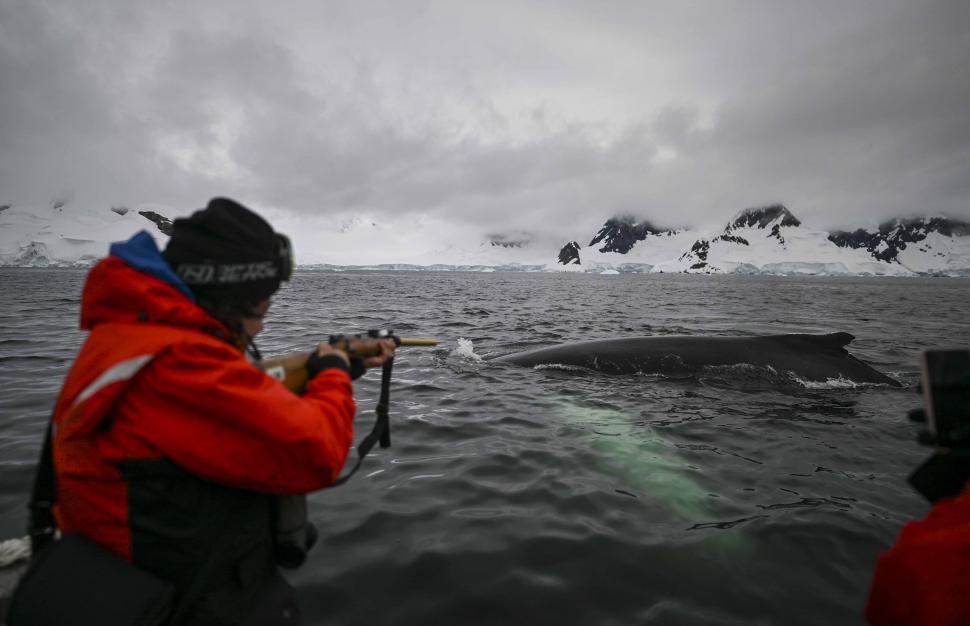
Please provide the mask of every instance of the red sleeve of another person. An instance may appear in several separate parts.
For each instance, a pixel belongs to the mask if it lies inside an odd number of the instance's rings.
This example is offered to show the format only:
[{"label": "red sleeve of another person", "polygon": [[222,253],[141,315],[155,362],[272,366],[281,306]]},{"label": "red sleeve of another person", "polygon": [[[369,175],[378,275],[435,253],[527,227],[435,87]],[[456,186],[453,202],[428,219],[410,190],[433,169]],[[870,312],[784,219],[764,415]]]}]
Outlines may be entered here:
[{"label": "red sleeve of another person", "polygon": [[959,497],[938,502],[925,519],[907,524],[903,529],[895,545],[879,557],[867,607],[867,618],[873,626],[903,625],[908,626],[953,626],[970,624],[970,492],[965,490]]}]

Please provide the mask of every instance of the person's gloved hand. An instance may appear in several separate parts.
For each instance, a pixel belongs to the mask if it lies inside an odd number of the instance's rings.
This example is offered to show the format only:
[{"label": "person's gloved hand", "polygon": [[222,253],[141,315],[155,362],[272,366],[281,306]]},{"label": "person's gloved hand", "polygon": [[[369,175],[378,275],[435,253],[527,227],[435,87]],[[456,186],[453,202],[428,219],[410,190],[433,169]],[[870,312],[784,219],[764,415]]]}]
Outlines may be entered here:
[{"label": "person's gloved hand", "polygon": [[336,348],[325,342],[321,342],[307,360],[306,367],[308,375],[308,379],[312,379],[320,372],[326,369],[335,368],[341,369],[349,374],[353,377],[351,360],[345,352]]},{"label": "person's gloved hand", "polygon": [[381,350],[381,354],[364,358],[350,357],[342,350],[338,349],[326,342],[322,342],[318,345],[316,351],[309,357],[306,366],[310,380],[322,370],[335,367],[348,372],[352,379],[357,379],[369,368],[382,366],[385,362],[392,358],[396,347],[393,340],[385,339],[378,342]]}]

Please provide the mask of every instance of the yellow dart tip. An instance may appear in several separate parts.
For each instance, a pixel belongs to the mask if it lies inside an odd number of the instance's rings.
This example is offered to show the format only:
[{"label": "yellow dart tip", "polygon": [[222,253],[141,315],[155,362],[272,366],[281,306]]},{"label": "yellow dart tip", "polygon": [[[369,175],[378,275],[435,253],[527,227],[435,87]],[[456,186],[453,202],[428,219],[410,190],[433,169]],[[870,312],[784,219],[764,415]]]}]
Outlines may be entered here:
[{"label": "yellow dart tip", "polygon": [[405,346],[434,346],[439,344],[438,340],[429,338],[400,338],[400,345]]}]

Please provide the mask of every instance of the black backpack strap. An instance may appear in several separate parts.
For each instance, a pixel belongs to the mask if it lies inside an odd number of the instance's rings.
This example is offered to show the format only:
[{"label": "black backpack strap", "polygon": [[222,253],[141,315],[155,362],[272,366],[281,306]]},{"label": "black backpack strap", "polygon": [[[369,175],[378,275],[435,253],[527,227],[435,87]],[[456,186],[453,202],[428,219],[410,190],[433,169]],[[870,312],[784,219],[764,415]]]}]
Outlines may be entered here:
[{"label": "black backpack strap", "polygon": [[31,542],[32,554],[37,555],[54,540],[57,527],[52,508],[56,498],[56,481],[53,464],[52,437],[52,418],[48,422],[44,441],[35,475],[29,510],[28,532]]},{"label": "black backpack strap", "polygon": [[335,487],[346,483],[360,468],[364,459],[378,441],[382,448],[390,447],[389,404],[390,385],[393,365],[393,357],[383,364],[382,373],[381,394],[375,410],[377,418],[371,431],[361,442],[357,447],[358,458],[356,463],[349,473],[337,479],[330,487]]}]

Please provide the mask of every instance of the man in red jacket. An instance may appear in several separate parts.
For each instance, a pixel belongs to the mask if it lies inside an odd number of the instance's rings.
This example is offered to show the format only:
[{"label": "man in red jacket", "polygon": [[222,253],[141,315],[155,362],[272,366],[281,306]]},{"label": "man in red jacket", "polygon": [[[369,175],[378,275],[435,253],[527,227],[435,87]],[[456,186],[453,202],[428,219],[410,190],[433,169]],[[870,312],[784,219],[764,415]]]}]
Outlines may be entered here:
[{"label": "man in red jacket", "polygon": [[[868,621],[874,626],[954,626],[970,624],[970,483],[970,441],[961,436],[936,449],[935,453],[909,477],[910,484],[934,506],[924,519],[906,524],[893,547],[879,557],[866,610]],[[964,418],[969,415],[966,407],[970,400],[968,395],[962,402]],[[955,424],[966,424],[963,419]]]},{"label": "man in red jacket", "polygon": [[908,523],[903,529],[895,545],[880,556],[874,577],[867,608],[867,620],[874,626],[964,626],[970,623],[970,489],[964,489],[958,496],[938,501],[925,519]]},{"label": "man in red jacket", "polygon": [[[348,355],[321,343],[308,363],[310,380],[301,398],[250,363],[244,352],[261,328],[273,294],[291,272],[289,242],[256,214],[230,200],[218,198],[188,218],[176,220],[170,242],[162,254],[145,231],[111,248],[111,255],[91,269],[81,299],[81,328],[91,332],[65,381],[54,412],[54,463],[57,486],[56,518],[62,533],[79,533],[175,585],[178,598],[172,624],[297,623],[293,594],[274,564],[274,505],[276,496],[307,493],[331,485],[342,468],[352,442],[352,421],[355,412]],[[368,359],[364,366],[378,366],[391,357],[394,345],[383,341],[382,355]]]}]

